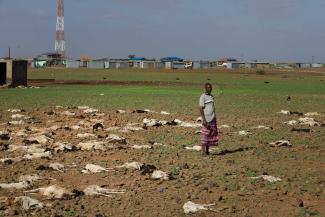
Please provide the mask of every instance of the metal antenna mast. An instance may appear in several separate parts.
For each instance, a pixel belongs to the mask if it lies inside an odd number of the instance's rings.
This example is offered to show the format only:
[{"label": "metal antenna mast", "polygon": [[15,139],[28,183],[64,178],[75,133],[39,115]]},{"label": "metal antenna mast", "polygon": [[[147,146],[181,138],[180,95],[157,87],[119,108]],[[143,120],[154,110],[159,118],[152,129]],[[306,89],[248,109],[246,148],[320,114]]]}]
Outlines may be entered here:
[{"label": "metal antenna mast", "polygon": [[65,55],[65,48],[64,29],[64,0],[57,0],[57,14],[56,31],[55,50],[56,53],[60,54],[63,59]]}]

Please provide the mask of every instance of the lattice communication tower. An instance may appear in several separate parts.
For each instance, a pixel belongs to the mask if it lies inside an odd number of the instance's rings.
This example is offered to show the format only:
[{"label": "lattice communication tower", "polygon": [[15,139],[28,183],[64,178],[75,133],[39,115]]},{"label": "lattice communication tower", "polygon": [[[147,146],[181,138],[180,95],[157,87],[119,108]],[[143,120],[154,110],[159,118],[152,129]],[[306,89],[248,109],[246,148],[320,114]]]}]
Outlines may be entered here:
[{"label": "lattice communication tower", "polygon": [[59,54],[63,59],[65,55],[65,48],[64,29],[64,0],[57,0],[57,14],[56,31],[55,48],[55,52]]}]

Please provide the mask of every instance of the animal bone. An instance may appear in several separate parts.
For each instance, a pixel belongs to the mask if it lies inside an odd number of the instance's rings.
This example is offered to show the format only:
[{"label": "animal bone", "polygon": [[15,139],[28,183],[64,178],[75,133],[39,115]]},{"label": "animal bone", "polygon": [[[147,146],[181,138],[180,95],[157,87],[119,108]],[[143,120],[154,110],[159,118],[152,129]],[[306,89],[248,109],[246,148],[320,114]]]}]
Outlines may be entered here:
[{"label": "animal bone", "polygon": [[84,189],[84,191],[85,195],[90,196],[95,196],[97,195],[102,196],[111,197],[113,196],[109,194],[122,194],[126,192],[126,190],[122,189],[123,190],[113,189],[109,189],[103,188],[99,186],[95,185],[91,185]]},{"label": "animal bone", "polygon": [[216,211],[213,209],[209,207],[213,206],[217,204],[196,204],[190,201],[189,201],[187,202],[183,205],[183,207],[184,213],[187,214],[198,212],[198,211],[203,210]]},{"label": "animal bone", "polygon": [[35,199],[25,196],[22,196],[20,197],[16,197],[14,202],[16,202],[14,203],[20,202],[22,207],[23,207],[24,210],[31,210],[41,208],[43,208],[44,204]]},{"label": "animal bone", "polygon": [[272,183],[273,182],[282,181],[282,179],[280,178],[268,175],[262,175],[255,177],[251,177],[249,178],[256,179],[263,179]]},{"label": "animal bone", "polygon": [[154,179],[158,179],[169,180],[170,178],[168,173],[158,170],[156,170],[152,173],[151,178]]},{"label": "animal bone", "polygon": [[39,193],[44,196],[49,198],[50,199],[58,199],[65,198],[69,196],[72,196],[73,194],[65,189],[65,188],[60,187],[56,185],[52,185],[52,186],[45,187],[32,190],[28,191],[25,192],[28,193]]},{"label": "animal bone", "polygon": [[63,164],[57,163],[52,163],[49,165],[49,169],[50,168],[57,171],[62,172],[64,171],[65,167]]},{"label": "animal bone", "polygon": [[102,167],[98,165],[92,164],[88,164],[86,165],[84,170],[82,170],[82,173],[95,173],[108,172],[112,170],[112,169]]},{"label": "animal bone", "polygon": [[273,147],[292,147],[292,145],[289,141],[285,140],[277,140],[279,141],[268,143]]}]

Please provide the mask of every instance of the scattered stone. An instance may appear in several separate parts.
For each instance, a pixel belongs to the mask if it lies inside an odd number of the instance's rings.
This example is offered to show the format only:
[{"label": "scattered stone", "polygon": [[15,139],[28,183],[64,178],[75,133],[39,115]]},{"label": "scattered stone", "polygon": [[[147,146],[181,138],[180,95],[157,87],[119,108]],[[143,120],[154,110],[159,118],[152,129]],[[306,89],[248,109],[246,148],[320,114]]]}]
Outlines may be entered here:
[{"label": "scattered stone", "polygon": [[30,117],[20,114],[14,114],[10,117],[13,119],[29,119]]},{"label": "scattered stone", "polygon": [[88,114],[94,114],[98,112],[98,109],[88,108],[89,109],[85,109],[83,112],[83,113]]}]

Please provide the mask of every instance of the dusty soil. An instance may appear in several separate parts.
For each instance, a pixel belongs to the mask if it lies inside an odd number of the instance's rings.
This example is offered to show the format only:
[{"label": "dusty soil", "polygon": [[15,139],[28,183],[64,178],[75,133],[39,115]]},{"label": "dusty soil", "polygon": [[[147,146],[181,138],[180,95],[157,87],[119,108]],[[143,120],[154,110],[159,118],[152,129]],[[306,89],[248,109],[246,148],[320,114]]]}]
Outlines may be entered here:
[{"label": "dusty soil", "polygon": [[[324,127],[298,126],[311,129],[311,133],[299,132],[291,132],[291,127],[281,122],[299,118],[294,116],[273,115],[269,117],[259,117],[223,116],[218,119],[220,125],[229,123],[230,127],[220,129],[221,143],[210,156],[204,156],[199,152],[184,149],[183,145],[197,145],[200,136],[195,133],[198,129],[173,126],[149,127],[143,130],[134,132],[106,131],[99,130],[94,132],[97,138],[76,138],[77,133],[93,133],[92,125],[102,119],[105,129],[116,126],[123,127],[130,123],[136,123],[141,127],[143,118],[154,118],[162,120],[180,119],[184,121],[195,122],[196,117],[176,114],[164,115],[153,113],[128,113],[120,114],[115,111],[101,111],[93,115],[87,114],[76,108],[44,108],[29,110],[19,113],[31,117],[22,125],[8,125],[7,122],[11,120],[12,113],[5,111],[1,112],[0,131],[10,131],[11,140],[0,140],[1,146],[24,145],[24,138],[15,135],[19,130],[29,127],[28,136],[42,131],[51,134],[53,141],[42,145],[52,151],[53,157],[45,159],[24,160],[12,163],[0,163],[0,183],[18,182],[19,175],[37,174],[46,180],[39,180],[26,189],[0,189],[0,216],[185,216],[182,206],[185,202],[190,201],[201,204],[215,203],[215,212],[207,211],[199,211],[192,216],[325,216],[325,164]],[[48,199],[42,195],[25,193],[25,191],[55,184],[71,191],[76,189],[81,191],[89,185],[97,185],[117,189],[125,189],[127,193],[108,197],[79,196],[62,199]],[[130,161],[135,161],[156,166],[159,170],[170,172],[172,180],[152,180],[149,174],[142,175],[140,171],[129,169],[123,169],[95,174],[84,174],[80,172],[88,162],[105,167],[117,166]],[[128,144],[115,144],[106,151],[91,151],[53,152],[53,142],[68,142],[75,146],[80,142],[92,140],[103,141],[110,134],[116,134],[126,138]],[[41,209],[24,211],[19,203],[14,203],[14,198],[24,195],[37,199],[48,205]],[[63,172],[36,169],[41,165],[47,166],[55,161],[66,165],[69,169]],[[294,147],[273,148],[267,144],[276,138],[290,139]],[[262,180],[252,180],[250,176],[257,176],[263,174],[280,177],[282,181],[272,183]],[[3,147],[0,152],[0,158],[10,158],[22,156],[23,152],[10,152]],[[153,142],[159,142],[166,146],[155,146],[151,149],[131,149],[131,144],[149,145]],[[233,134],[240,130],[250,130],[252,135],[244,137]],[[258,125],[266,125],[273,128],[269,130],[250,129]],[[54,125],[63,126],[62,130],[43,130]],[[68,116],[61,113],[67,110],[76,112],[76,116]],[[81,125],[80,130],[72,130],[64,126]],[[321,123],[325,123],[325,116],[315,117]],[[102,112],[103,116],[97,114]]]}]

